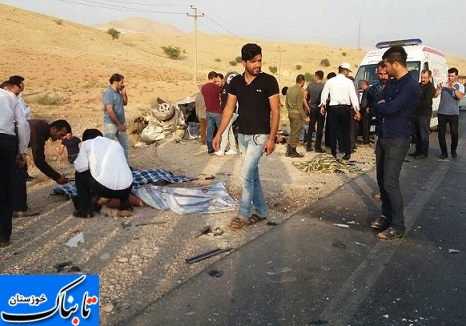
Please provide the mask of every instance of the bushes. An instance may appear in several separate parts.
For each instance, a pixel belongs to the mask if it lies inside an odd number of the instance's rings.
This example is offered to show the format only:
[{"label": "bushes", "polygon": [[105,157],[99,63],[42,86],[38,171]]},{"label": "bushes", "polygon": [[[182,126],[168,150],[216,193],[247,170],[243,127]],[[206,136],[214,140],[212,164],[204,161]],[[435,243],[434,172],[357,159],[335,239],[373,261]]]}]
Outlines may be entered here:
[{"label": "bushes", "polygon": [[237,63],[241,63],[242,59],[240,56],[237,56],[235,59],[235,60]]},{"label": "bushes", "polygon": [[45,94],[34,99],[36,103],[41,105],[56,106],[63,104],[63,99],[57,96],[50,96],[46,94]]},{"label": "bushes", "polygon": [[120,34],[122,33],[117,30],[113,28],[109,28],[111,29],[108,29],[107,33],[112,36],[112,40],[118,39]]},{"label": "bushes", "polygon": [[237,62],[235,61],[231,61],[229,62],[230,66],[236,66],[237,64]]},{"label": "bushes", "polygon": [[329,67],[330,65],[330,63],[328,59],[326,58],[324,59],[322,59],[320,63],[321,66],[325,67]]},{"label": "bushes", "polygon": [[314,75],[308,72],[307,71],[304,75],[306,82],[310,83],[314,82]]},{"label": "bushes", "polygon": [[278,70],[279,69],[275,66],[270,66],[268,67],[269,71],[273,74],[276,74]]},{"label": "bushes", "polygon": [[297,66],[296,64],[296,70],[301,70],[302,68],[302,66],[298,64]]},{"label": "bushes", "polygon": [[180,55],[181,51],[180,47],[166,46],[161,46],[161,48],[166,55],[171,59],[177,59]]},{"label": "bushes", "polygon": [[221,59],[219,58],[215,58],[214,61],[220,63],[221,61]]}]

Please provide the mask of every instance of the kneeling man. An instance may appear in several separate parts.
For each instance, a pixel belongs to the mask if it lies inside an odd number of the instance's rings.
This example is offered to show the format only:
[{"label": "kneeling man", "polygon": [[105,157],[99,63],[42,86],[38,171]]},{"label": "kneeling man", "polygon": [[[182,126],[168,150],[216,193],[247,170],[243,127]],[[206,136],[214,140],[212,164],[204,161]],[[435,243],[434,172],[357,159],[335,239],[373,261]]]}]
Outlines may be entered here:
[{"label": "kneeling man", "polygon": [[131,191],[133,179],[131,171],[127,163],[122,146],[116,141],[103,137],[102,133],[96,129],[88,129],[84,131],[80,151],[74,163],[75,169],[75,179],[78,196],[78,209],[72,214],[76,217],[86,218],[93,217],[93,212],[91,199],[93,195],[97,195],[107,198],[115,198],[120,199],[120,211],[127,211],[132,209],[129,199]]}]

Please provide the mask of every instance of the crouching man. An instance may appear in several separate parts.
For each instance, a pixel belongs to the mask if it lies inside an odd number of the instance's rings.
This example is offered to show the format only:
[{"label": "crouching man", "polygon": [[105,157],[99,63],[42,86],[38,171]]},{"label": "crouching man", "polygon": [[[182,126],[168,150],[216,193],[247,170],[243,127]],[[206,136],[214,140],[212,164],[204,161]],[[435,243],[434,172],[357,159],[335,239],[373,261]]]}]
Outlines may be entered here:
[{"label": "crouching man", "polygon": [[75,179],[78,196],[78,205],[77,210],[72,214],[76,217],[84,218],[93,217],[92,196],[96,195],[107,198],[115,198],[120,200],[119,216],[131,216],[132,207],[129,201],[133,179],[131,171],[127,163],[122,146],[116,141],[103,137],[102,133],[96,129],[86,129],[83,134],[80,151],[74,163],[75,171]]}]

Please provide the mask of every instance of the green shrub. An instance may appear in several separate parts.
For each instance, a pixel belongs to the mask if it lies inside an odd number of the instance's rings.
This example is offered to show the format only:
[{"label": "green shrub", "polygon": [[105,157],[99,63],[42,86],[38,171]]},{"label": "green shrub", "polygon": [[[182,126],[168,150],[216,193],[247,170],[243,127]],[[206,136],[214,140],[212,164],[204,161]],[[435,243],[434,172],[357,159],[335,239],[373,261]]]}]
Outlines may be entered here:
[{"label": "green shrub", "polygon": [[219,58],[215,58],[214,61],[219,63],[220,61],[221,63],[221,59]]},{"label": "green shrub", "polygon": [[328,67],[330,66],[330,63],[328,59],[326,58],[327,59],[322,59],[320,63],[321,66]]},{"label": "green shrub", "polygon": [[167,46],[161,46],[161,47],[163,51],[170,59],[174,59],[178,58],[181,52],[181,50],[179,47]]},{"label": "green shrub", "polygon": [[242,62],[242,58],[239,56],[238,55],[235,59],[235,60],[237,63],[241,63]]},{"label": "green shrub", "polygon": [[298,64],[297,66],[296,64],[296,70],[301,70],[302,68],[302,66]]},{"label": "green shrub", "polygon": [[307,71],[304,75],[306,82],[310,83],[314,82],[314,75],[308,72]]},{"label": "green shrub", "polygon": [[276,74],[278,70],[279,69],[275,66],[270,66],[268,67],[269,71],[273,74]]},{"label": "green shrub", "polygon": [[237,64],[237,62],[235,61],[231,61],[229,62],[230,66],[236,66]]},{"label": "green shrub", "polygon": [[118,39],[120,34],[122,33],[117,30],[113,28],[109,28],[111,29],[108,29],[107,33],[111,35],[112,36],[112,40]]},{"label": "green shrub", "polygon": [[57,96],[50,96],[46,94],[36,98],[35,101],[36,103],[42,105],[57,106],[62,104],[63,102],[62,98],[61,98]]},{"label": "green shrub", "polygon": [[345,57],[347,54],[347,52],[342,52],[342,56]]},{"label": "green shrub", "polygon": [[62,19],[54,19],[54,22],[58,25],[62,25],[63,21]]}]

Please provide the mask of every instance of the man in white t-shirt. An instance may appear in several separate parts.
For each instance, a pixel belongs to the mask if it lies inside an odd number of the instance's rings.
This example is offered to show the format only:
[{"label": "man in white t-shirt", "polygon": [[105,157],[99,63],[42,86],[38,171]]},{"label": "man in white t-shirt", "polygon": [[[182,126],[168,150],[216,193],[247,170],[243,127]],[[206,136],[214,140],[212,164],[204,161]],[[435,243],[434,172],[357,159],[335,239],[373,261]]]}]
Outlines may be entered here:
[{"label": "man in white t-shirt", "polygon": [[80,150],[74,164],[76,170],[75,177],[78,196],[78,209],[72,214],[76,217],[84,218],[93,217],[92,200],[92,195],[97,195],[107,198],[116,198],[120,200],[120,205],[119,210],[124,212],[123,216],[131,215],[129,211],[133,209],[129,201],[133,179],[131,171],[127,163],[123,148],[119,142],[103,137],[102,133],[96,129],[86,129],[83,134]]}]

